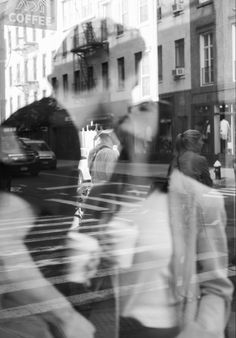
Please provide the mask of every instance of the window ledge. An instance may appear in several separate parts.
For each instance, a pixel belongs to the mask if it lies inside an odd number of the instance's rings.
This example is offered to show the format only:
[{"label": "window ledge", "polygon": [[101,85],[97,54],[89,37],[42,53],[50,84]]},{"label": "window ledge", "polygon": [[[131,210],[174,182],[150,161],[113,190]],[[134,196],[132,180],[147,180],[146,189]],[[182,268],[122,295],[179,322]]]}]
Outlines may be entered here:
[{"label": "window ledge", "polygon": [[203,3],[198,3],[197,8],[200,8],[208,5],[213,3],[213,1],[211,0],[209,0]]},{"label": "window ledge", "polygon": [[215,85],[214,81],[213,83],[205,84],[201,84],[200,87],[203,88],[213,86]]}]

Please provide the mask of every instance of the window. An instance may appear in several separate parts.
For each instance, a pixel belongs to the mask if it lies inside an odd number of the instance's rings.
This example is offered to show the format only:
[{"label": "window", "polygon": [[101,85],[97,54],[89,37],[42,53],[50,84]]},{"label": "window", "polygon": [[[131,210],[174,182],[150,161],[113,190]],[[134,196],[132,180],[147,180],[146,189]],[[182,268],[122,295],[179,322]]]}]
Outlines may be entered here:
[{"label": "window", "polygon": [[175,68],[178,68],[185,67],[185,63],[184,50],[184,39],[180,39],[175,41]]},{"label": "window", "polygon": [[124,32],[124,27],[127,27],[128,25],[128,1],[124,0],[120,0],[119,4],[120,20],[121,23],[119,24],[117,24],[117,35],[122,35]]},{"label": "window", "polygon": [[142,92],[142,96],[145,96],[150,95],[150,69],[149,54],[147,53],[145,54],[144,54],[142,59],[141,66],[141,78]]},{"label": "window", "polygon": [[208,85],[213,83],[214,81],[214,66],[213,45],[213,33],[206,33],[200,35],[200,56],[201,76],[201,85]]},{"label": "window", "polygon": [[65,95],[68,91],[68,74],[63,74],[63,89]]},{"label": "window", "polygon": [[110,7],[110,3],[108,2],[104,2],[106,3],[101,3],[100,8],[101,18],[105,19],[105,18],[109,17]]},{"label": "window", "polygon": [[74,73],[74,86],[75,92],[80,91],[80,85],[81,81],[80,70],[76,70]]},{"label": "window", "polygon": [[79,31],[78,24],[74,29],[73,45],[73,48],[76,48],[79,42]]},{"label": "window", "polygon": [[26,26],[24,26],[23,30],[24,34],[23,32],[24,36],[24,41],[27,42],[27,30]]},{"label": "window", "polygon": [[20,40],[19,31],[19,27],[16,27],[16,45],[19,45]]},{"label": "window", "polygon": [[56,91],[57,90],[57,86],[58,82],[57,84],[57,78],[56,77],[52,77],[51,82],[53,90]]},{"label": "window", "polygon": [[148,1],[146,0],[139,0],[139,22],[140,24],[148,20]]},{"label": "window", "polygon": [[236,81],[236,49],[235,51],[236,47],[236,41],[235,43],[236,37],[236,24],[233,24],[232,27],[232,63],[233,77],[233,81]]},{"label": "window", "polygon": [[119,89],[123,89],[124,88],[125,80],[125,64],[124,57],[122,57],[117,59],[118,73],[118,87]]},{"label": "window", "polygon": [[158,80],[159,82],[163,80],[163,66],[162,51],[162,45],[159,45],[158,48]]},{"label": "window", "polygon": [[13,112],[13,99],[11,96],[10,101],[10,114],[14,113]]},{"label": "window", "polygon": [[12,86],[13,83],[12,78],[12,67],[9,67],[9,86]]},{"label": "window", "polygon": [[109,73],[108,62],[104,62],[103,64],[102,62],[102,81],[103,89],[107,89],[109,86]]},{"label": "window", "polygon": [[84,19],[88,17],[94,16],[93,15],[93,0],[81,0],[81,18]]},{"label": "window", "polygon": [[46,77],[46,54],[43,54],[42,59],[42,73],[43,77]]},{"label": "window", "polygon": [[139,53],[135,53],[135,71],[136,85],[140,84],[141,80],[140,65],[142,57],[142,52],[137,52]]},{"label": "window", "polygon": [[21,108],[21,97],[19,94],[17,97],[17,109]]},{"label": "window", "polygon": [[94,80],[94,71],[93,66],[89,66],[87,70],[88,80],[88,89],[89,89],[93,88],[95,83]]},{"label": "window", "polygon": [[12,49],[12,36],[11,31],[8,31],[8,46],[10,53]]},{"label": "window", "polygon": [[17,84],[20,84],[21,78],[21,77],[20,74],[21,76],[20,71],[20,64],[17,64]]},{"label": "window", "polygon": [[35,43],[36,39],[36,30],[37,29],[33,28],[32,33],[33,40]]},{"label": "window", "polygon": [[34,101],[37,101],[38,99],[38,94],[36,90],[34,93]]},{"label": "window", "polygon": [[63,41],[62,48],[62,53],[63,57],[66,57],[67,51],[67,41],[66,37]]},{"label": "window", "polygon": [[28,80],[28,62],[26,59],[24,63],[24,68],[25,82],[29,81]]},{"label": "window", "polygon": [[128,26],[128,1],[126,0],[121,0],[121,22],[124,26]]},{"label": "window", "polygon": [[34,57],[33,60],[33,78],[36,82],[37,78],[37,57]]}]

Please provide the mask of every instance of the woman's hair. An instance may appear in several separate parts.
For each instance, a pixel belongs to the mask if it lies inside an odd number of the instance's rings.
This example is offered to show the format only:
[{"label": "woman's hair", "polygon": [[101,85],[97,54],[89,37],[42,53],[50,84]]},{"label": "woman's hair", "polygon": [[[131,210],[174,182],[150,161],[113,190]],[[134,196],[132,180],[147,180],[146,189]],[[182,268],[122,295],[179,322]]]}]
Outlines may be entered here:
[{"label": "woman's hair", "polygon": [[181,153],[188,150],[188,151],[199,152],[199,142],[202,136],[202,135],[198,130],[190,129],[184,132],[177,135],[175,147],[176,153]]}]

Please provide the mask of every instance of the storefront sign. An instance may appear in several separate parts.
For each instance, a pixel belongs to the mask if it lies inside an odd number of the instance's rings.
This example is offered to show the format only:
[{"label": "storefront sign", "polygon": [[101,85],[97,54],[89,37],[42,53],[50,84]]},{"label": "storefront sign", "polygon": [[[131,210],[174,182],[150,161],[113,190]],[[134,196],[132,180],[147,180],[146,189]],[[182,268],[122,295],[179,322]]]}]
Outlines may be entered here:
[{"label": "storefront sign", "polygon": [[5,24],[8,25],[29,27],[56,30],[56,0],[15,0],[13,1],[9,1],[8,9],[7,9],[5,17]]}]

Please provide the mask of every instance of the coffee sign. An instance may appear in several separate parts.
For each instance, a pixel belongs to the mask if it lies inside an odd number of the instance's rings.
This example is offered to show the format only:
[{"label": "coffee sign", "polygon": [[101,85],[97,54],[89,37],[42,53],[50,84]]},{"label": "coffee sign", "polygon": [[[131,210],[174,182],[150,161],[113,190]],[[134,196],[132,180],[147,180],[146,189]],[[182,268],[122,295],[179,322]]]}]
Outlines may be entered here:
[{"label": "coffee sign", "polygon": [[[7,10],[5,16],[5,24],[9,25],[29,27],[56,30],[56,0],[14,0],[14,4],[10,5]],[[13,3],[11,0],[10,3]]]}]

